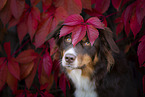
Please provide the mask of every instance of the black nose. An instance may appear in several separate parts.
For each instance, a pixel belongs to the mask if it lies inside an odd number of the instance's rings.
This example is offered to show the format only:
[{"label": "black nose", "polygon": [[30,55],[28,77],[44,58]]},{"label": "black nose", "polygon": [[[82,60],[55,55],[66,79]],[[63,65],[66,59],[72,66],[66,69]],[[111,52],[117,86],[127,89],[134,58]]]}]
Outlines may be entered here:
[{"label": "black nose", "polygon": [[65,57],[65,61],[69,63],[73,63],[75,61],[76,57],[75,55],[71,54],[66,54]]}]

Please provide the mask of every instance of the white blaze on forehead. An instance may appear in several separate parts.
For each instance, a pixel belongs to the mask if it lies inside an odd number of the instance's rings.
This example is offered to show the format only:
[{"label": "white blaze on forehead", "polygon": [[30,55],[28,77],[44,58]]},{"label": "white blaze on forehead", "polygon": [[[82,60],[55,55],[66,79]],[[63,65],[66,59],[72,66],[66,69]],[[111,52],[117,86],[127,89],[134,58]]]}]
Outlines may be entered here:
[{"label": "white blaze on forehead", "polygon": [[74,48],[73,47],[69,49],[64,53],[64,55],[68,54],[72,54],[76,56],[77,55]]},{"label": "white blaze on forehead", "polygon": [[[66,54],[71,54],[77,56],[77,53],[76,53],[74,48],[73,47],[69,49],[64,53],[64,55],[62,59],[62,66],[65,66],[69,64],[66,64],[65,57]],[[78,65],[77,57],[73,63],[72,62],[73,66],[72,64],[73,67],[77,67]]]}]

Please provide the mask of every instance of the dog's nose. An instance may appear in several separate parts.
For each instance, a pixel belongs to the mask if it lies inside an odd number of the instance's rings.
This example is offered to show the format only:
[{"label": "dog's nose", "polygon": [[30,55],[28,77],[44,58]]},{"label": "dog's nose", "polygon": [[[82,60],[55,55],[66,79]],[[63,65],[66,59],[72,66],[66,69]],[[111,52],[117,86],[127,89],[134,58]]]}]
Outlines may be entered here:
[{"label": "dog's nose", "polygon": [[69,63],[73,63],[75,61],[76,57],[75,55],[71,54],[66,54],[65,57],[65,61]]}]

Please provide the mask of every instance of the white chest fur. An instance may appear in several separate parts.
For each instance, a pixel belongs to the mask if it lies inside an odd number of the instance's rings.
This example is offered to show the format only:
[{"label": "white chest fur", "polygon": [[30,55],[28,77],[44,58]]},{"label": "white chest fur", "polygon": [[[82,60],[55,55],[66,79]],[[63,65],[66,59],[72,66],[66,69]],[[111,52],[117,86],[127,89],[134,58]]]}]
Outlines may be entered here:
[{"label": "white chest fur", "polygon": [[96,94],[95,87],[96,89],[94,81],[90,81],[90,79],[86,77],[80,76],[82,75],[82,71],[78,69],[76,70],[72,70],[68,75],[74,84],[76,88],[75,92],[74,96],[75,94],[75,97],[97,97],[97,92]]}]

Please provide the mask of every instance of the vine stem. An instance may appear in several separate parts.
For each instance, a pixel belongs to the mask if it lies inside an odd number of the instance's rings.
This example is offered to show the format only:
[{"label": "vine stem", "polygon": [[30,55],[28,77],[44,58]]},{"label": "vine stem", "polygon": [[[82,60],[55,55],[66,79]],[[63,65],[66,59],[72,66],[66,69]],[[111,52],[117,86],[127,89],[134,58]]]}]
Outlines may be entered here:
[{"label": "vine stem", "polygon": [[21,47],[20,45],[20,48],[13,53],[12,56],[13,56],[19,52],[30,40],[29,38]]},{"label": "vine stem", "polygon": [[104,17],[107,18],[120,12],[115,12],[110,14],[106,16]]}]

